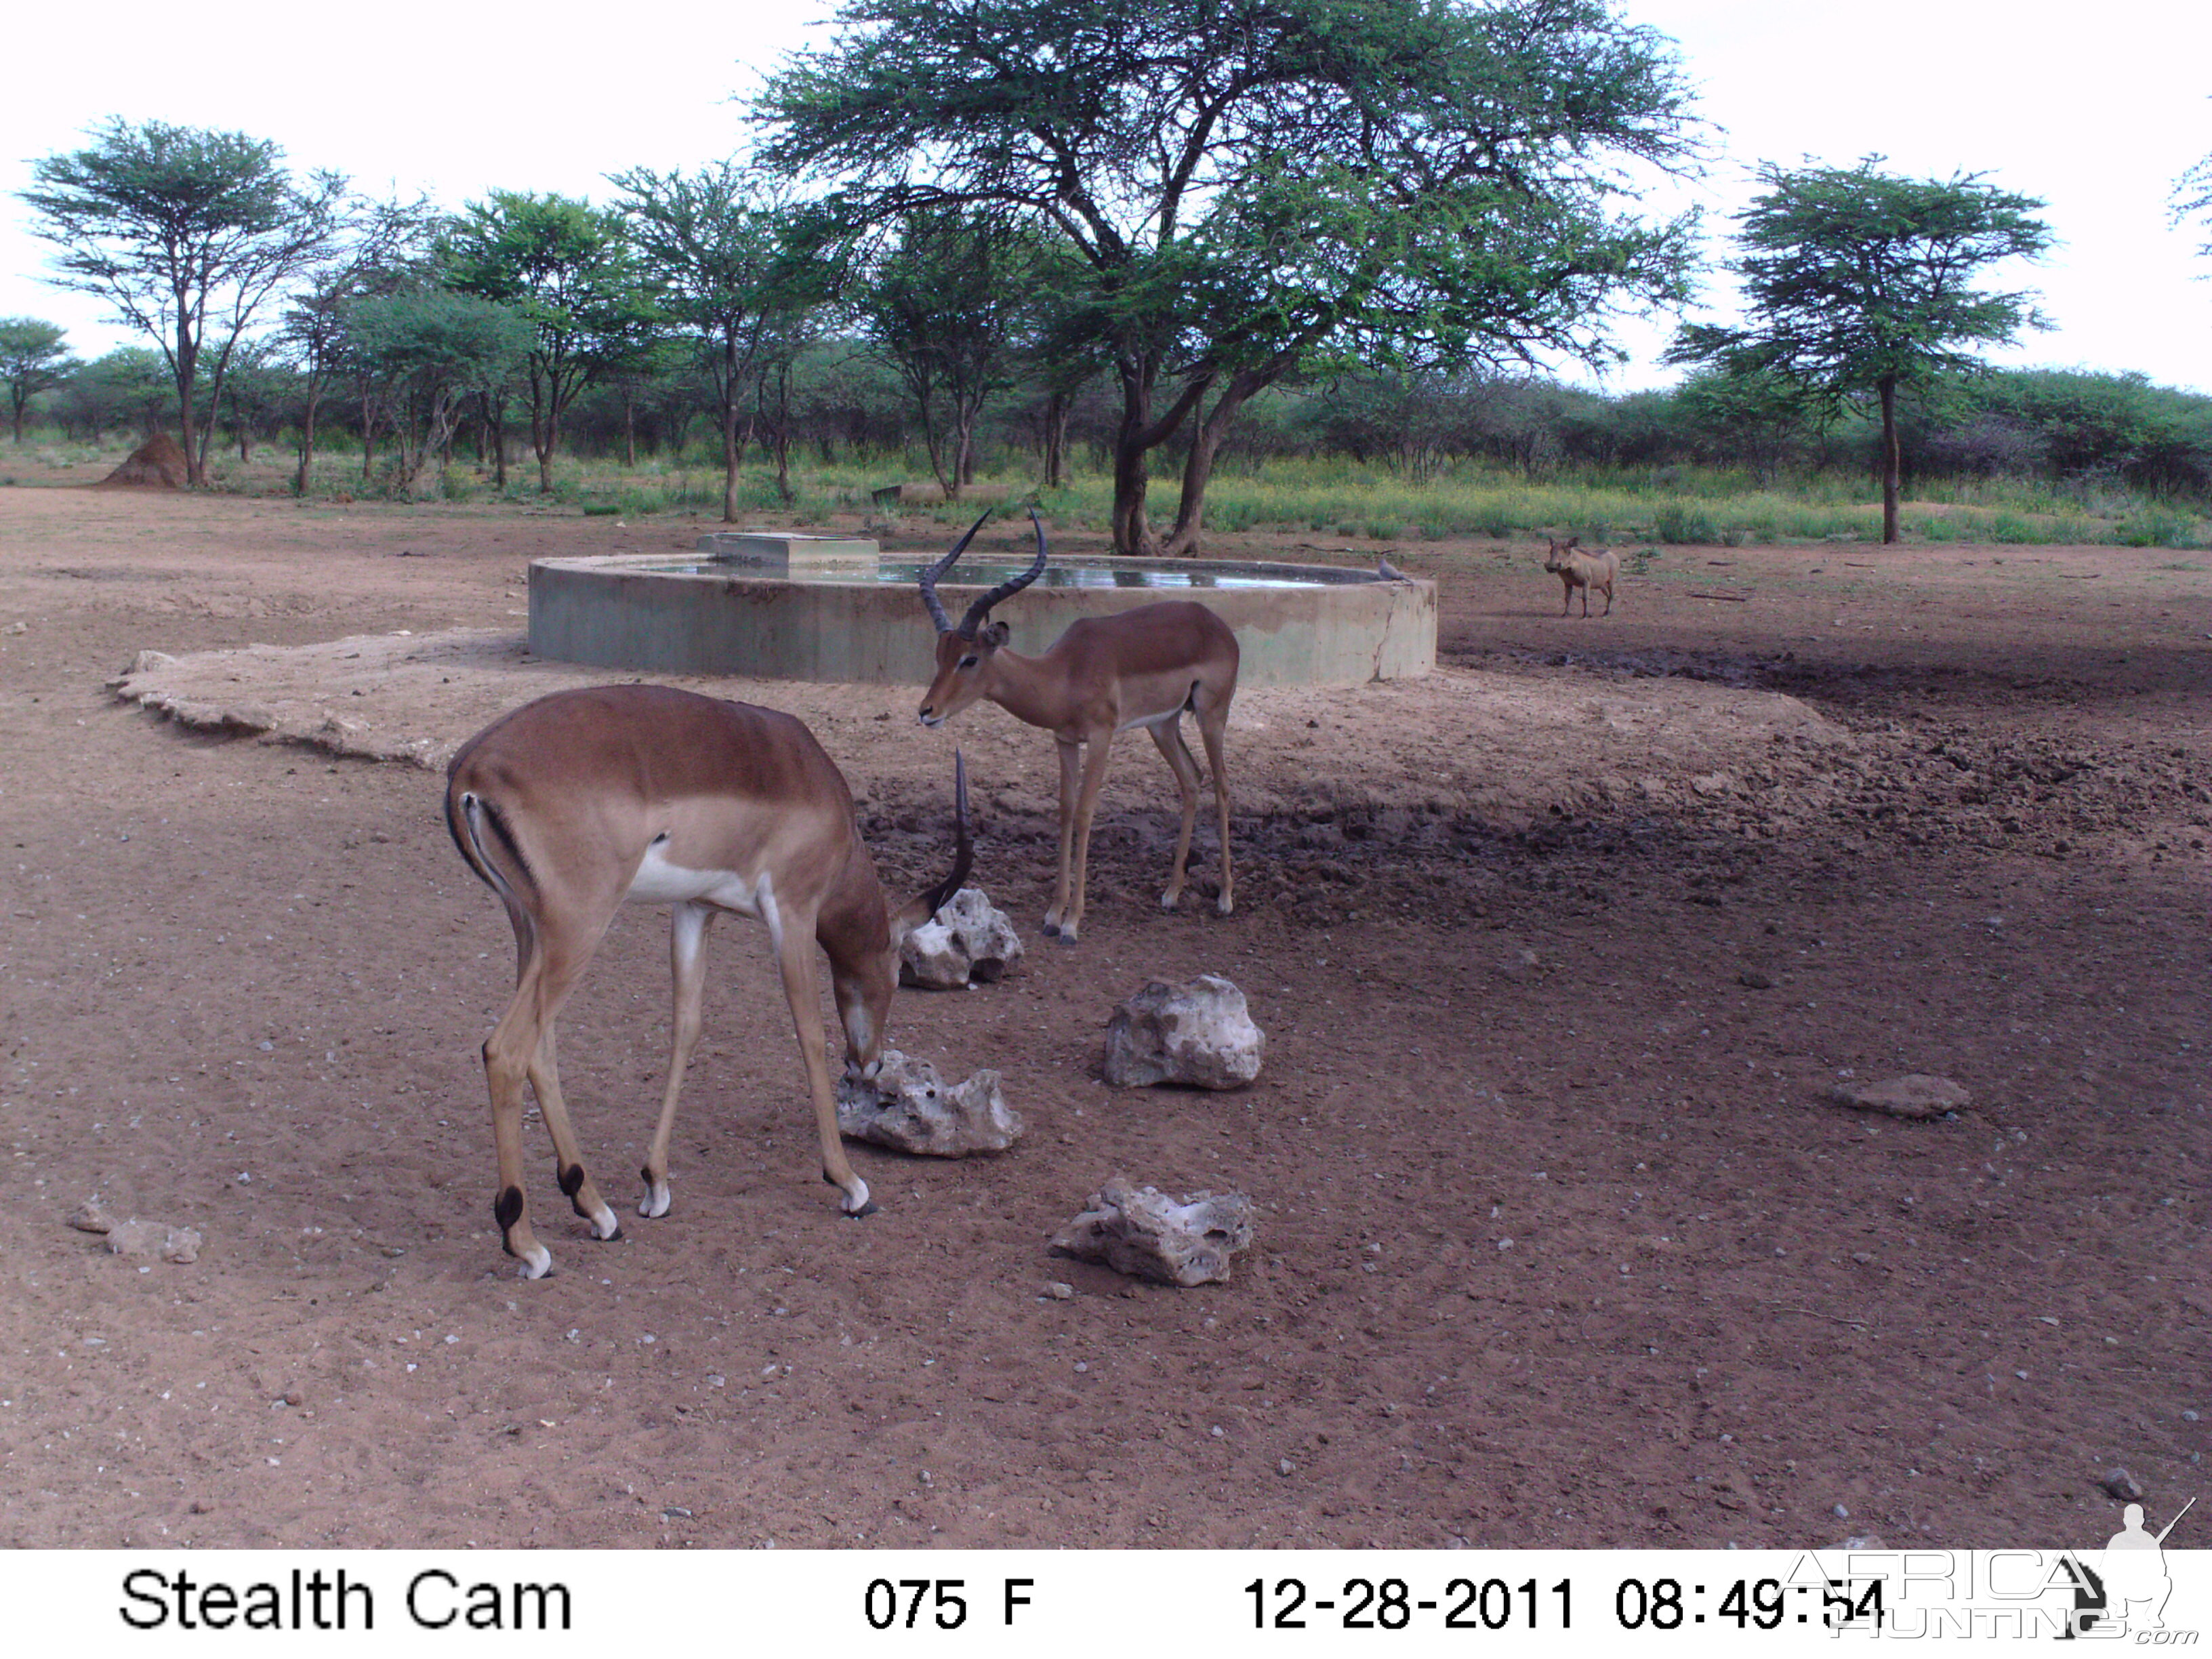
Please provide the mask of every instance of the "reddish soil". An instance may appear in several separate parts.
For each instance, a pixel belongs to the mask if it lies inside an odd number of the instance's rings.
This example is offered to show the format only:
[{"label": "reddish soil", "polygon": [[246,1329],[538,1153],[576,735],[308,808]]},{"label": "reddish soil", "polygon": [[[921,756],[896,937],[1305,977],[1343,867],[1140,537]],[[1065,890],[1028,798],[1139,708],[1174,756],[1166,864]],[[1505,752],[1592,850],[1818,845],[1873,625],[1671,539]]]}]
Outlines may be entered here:
[{"label": "reddish soil", "polygon": [[[819,1182],[789,1025],[757,931],[723,927],[677,1151],[674,1212],[602,1246],[562,1206],[534,1124],[532,1207],[561,1271],[521,1284],[498,1250],[478,1046],[503,1000],[511,949],[499,911],[446,841],[435,770],[287,741],[189,729],[106,689],[135,654],[434,635],[467,670],[319,690],[432,743],[559,678],[514,648],[526,557],[688,542],[685,523],[30,488],[0,489],[0,862],[8,919],[0,930],[0,1545],[1553,1545],[2093,1544],[2118,1524],[2103,1477],[2127,1467],[2157,1520],[2201,1486],[2207,1437],[2207,891],[2212,818],[2212,558],[2116,549],[1671,549],[1626,571],[1612,617],[1567,620],[1526,547],[1402,545],[1392,561],[1442,580],[1446,670],[1432,684],[1239,700],[1238,914],[1158,913],[1169,784],[1147,744],[1119,756],[1079,946],[1035,937],[1048,883],[1048,743],[989,708],[924,735],[900,693],[786,689],[854,778],[889,884],[915,884],[943,862],[948,745],[988,773],[978,876],[1030,936],[1023,968],[971,995],[901,994],[891,1040],[955,1074],[995,1066],[1030,1133],[1009,1155],[950,1164],[853,1149],[884,1212],[846,1222]],[[635,1169],[657,1099],[667,1014],[664,925],[629,912],[562,1021],[563,1064],[586,1147],[604,1170]],[[1262,1206],[1260,1241],[1228,1285],[1174,1291],[1049,1256],[1043,1243],[1113,1171],[1175,1193],[1239,1188]],[[1242,1094],[1109,1091],[1097,1075],[1106,1015],[1146,980],[1214,970],[1241,983],[1270,1040],[1267,1071]],[[1914,1071],[1958,1079],[1977,1103],[1948,1121],[1874,1119],[1826,1103],[1827,1086]],[[191,1265],[118,1257],[64,1218],[94,1193],[113,1211],[203,1231]],[[344,661],[337,652],[260,653],[292,687]]]}]

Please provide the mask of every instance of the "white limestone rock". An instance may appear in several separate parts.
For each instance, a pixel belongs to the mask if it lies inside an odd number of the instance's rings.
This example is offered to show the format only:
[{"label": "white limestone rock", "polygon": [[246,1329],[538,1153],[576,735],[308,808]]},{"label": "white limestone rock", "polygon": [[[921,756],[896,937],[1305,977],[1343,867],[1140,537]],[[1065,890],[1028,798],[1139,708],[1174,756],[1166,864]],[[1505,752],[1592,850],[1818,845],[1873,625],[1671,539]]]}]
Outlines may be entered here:
[{"label": "white limestone rock", "polygon": [[1103,1074],[1108,1084],[1119,1087],[1176,1084],[1212,1090],[1232,1090],[1250,1084],[1260,1073],[1264,1052],[1264,1035],[1250,1018],[1243,994],[1233,983],[1215,975],[1202,975],[1179,987],[1154,981],[1116,1008],[1107,1029]]},{"label": "white limestone rock", "polygon": [[1953,1079],[1929,1074],[1913,1073],[1868,1084],[1838,1084],[1827,1090],[1828,1098],[1835,1103],[1861,1110],[1875,1111],[1909,1120],[1925,1120],[1966,1109],[1972,1103],[1970,1091]]},{"label": "white limestone rock", "polygon": [[928,921],[911,931],[902,948],[901,984],[942,991],[995,981],[1024,955],[1024,946],[1007,915],[991,905],[987,894],[977,887],[963,887]]},{"label": "white limestone rock", "polygon": [[1232,1257],[1253,1243],[1255,1204],[1245,1194],[1202,1191],[1176,1201],[1152,1187],[1134,1188],[1125,1176],[1115,1176],[1086,1200],[1084,1211],[1051,1242],[1054,1253],[1103,1264],[1125,1275],[1184,1287],[1229,1279]]},{"label": "white limestone rock", "polygon": [[111,1224],[106,1234],[106,1249],[112,1254],[134,1257],[154,1256],[179,1265],[195,1262],[204,1240],[197,1229],[171,1227],[161,1223],[134,1219]]},{"label": "white limestone rock", "polygon": [[1005,1103],[997,1071],[981,1069],[957,1086],[946,1086],[931,1063],[885,1048],[874,1079],[846,1078],[837,1085],[836,1102],[839,1128],[843,1134],[920,1155],[951,1158],[1008,1149],[1024,1131],[1020,1119]]}]

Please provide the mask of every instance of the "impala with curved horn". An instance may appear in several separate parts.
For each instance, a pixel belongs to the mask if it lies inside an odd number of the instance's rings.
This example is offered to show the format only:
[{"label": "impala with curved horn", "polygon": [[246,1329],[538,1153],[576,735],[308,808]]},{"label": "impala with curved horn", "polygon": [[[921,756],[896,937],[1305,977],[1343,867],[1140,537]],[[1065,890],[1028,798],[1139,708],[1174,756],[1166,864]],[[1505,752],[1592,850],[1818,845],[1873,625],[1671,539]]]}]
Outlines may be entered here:
[{"label": "impala with curved horn", "polygon": [[617,1237],[620,1224],[586,1172],[558,1079],[554,1022],[623,903],[672,905],[673,1035],[666,1090],[644,1169],[641,1215],[658,1218],[669,1209],[668,1153],[681,1082],[700,1028],[706,930],[726,911],[762,920],[774,943],[815,1113],[824,1179],[840,1188],[846,1212],[862,1216],[876,1207],[842,1148],[825,1052],[812,947],[826,954],[852,1075],[876,1069],[904,937],[957,891],[972,865],[963,766],[956,759],[957,848],[952,874],[894,913],[888,908],[843,776],[805,725],[787,714],[662,687],[633,684],[560,691],[514,711],[465,743],[452,762],[445,805],[449,829],[465,860],[504,903],[518,942],[516,990],[483,1049],[498,1170],[495,1212],[506,1249],[531,1279],[550,1272],[552,1257],[531,1231],[522,1187],[523,1082],[530,1083],[555,1146],[559,1187],[599,1239]]},{"label": "impala with curved horn", "polygon": [[1229,797],[1224,760],[1224,732],[1239,667],[1239,648],[1231,628],[1206,605],[1188,600],[1149,604],[1113,615],[1078,619],[1042,656],[1025,657],[1006,648],[1008,624],[988,621],[991,608],[1037,580],[1047,563],[1046,532],[1032,508],[1037,551],[1030,568],[976,599],[956,627],[935,591],[989,515],[988,512],[921,579],[921,597],[938,629],[935,676],[918,712],[923,726],[936,726],[981,698],[994,702],[1022,721],[1051,731],[1058,745],[1060,775],[1059,875],[1054,901],[1044,918],[1043,931],[1070,943],[1077,939],[1084,911],[1088,836],[1115,732],[1144,726],[1176,775],[1182,809],[1182,824],[1163,908],[1173,908],[1180,896],[1198,806],[1199,769],[1179,728],[1183,711],[1194,714],[1212,776],[1220,834],[1220,915],[1233,910]]}]

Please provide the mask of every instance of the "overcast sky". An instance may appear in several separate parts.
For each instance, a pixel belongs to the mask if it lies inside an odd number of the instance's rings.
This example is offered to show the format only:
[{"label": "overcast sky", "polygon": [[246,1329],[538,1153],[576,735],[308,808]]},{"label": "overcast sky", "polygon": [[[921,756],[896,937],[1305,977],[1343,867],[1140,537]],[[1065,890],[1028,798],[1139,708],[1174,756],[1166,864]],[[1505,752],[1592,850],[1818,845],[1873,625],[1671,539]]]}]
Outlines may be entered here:
[{"label": "overcast sky", "polygon": [[[337,168],[372,191],[423,191],[449,208],[495,187],[605,197],[604,174],[632,167],[688,168],[737,149],[742,128],[733,98],[787,52],[817,38],[828,4],[684,0],[604,9],[587,23],[581,9],[474,6],[394,0],[368,9],[239,0],[210,9],[108,0],[88,12],[48,4],[15,13],[7,29],[11,71],[0,106],[0,315],[32,314],[66,325],[78,352],[93,356],[129,337],[90,302],[41,283],[49,248],[28,234],[21,192],[34,158],[73,148],[107,115],[231,129],[278,141],[295,167]],[[1963,170],[2044,200],[2059,246],[2041,264],[1999,270],[1993,280],[2039,289],[2054,328],[2000,356],[2001,362],[2142,371],[2158,381],[2212,393],[2212,261],[2192,253],[2212,228],[2169,228],[2167,199],[2178,174],[2212,149],[2212,6],[2197,0],[2114,0],[2066,11],[1976,0],[1865,0],[1847,8],[1748,0],[1628,0],[1626,13],[1678,41],[1707,119],[1721,130],[1721,156],[1705,181],[1651,204],[1698,204],[1718,242],[1761,160],[1848,165],[1876,150],[1896,173],[1942,178]],[[1610,384],[1629,389],[1672,380],[1654,361],[1674,325],[1656,318],[1620,333],[1636,361]],[[1726,288],[1715,284],[1709,315],[1728,315]]]}]

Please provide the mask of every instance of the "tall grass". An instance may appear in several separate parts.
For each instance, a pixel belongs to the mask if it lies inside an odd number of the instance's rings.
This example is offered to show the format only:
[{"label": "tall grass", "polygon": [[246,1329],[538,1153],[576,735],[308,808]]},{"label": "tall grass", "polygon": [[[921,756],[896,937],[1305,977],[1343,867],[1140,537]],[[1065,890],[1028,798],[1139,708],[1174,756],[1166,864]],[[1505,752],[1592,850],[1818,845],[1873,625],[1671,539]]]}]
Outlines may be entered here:
[{"label": "tall grass", "polygon": [[[1216,472],[1206,503],[1208,532],[1391,542],[1579,534],[1585,541],[1724,545],[1879,540],[1880,505],[1865,481],[1828,474],[1766,483],[1739,470],[1678,467],[1566,472],[1540,482],[1488,463],[1462,462],[1418,483],[1385,468],[1339,457],[1241,460]],[[2103,484],[2094,490],[2033,481],[1929,479],[1916,483],[1902,521],[1907,540],[1924,543],[2097,544],[2185,549],[2212,547],[2212,516],[2200,504],[2150,497]],[[642,459],[635,468],[605,460],[559,459],[550,496],[539,492],[536,465],[526,457],[510,465],[504,492],[472,463],[457,460],[446,477],[445,501],[635,518],[661,514],[720,518],[723,492],[719,456],[699,446],[680,455]],[[822,526],[836,514],[884,518],[870,497],[880,484],[927,476],[912,456],[848,456],[832,465],[795,456],[787,502],[763,465],[748,467],[738,493],[741,511],[781,525]],[[1012,502],[1036,501],[1057,523],[1103,533],[1110,526],[1112,478],[1104,470],[1080,471],[1064,489],[1040,492],[1024,457],[978,480],[1003,487]],[[287,449],[267,446],[244,468],[231,456],[210,457],[216,488],[264,494],[289,493],[294,459]],[[362,482],[358,450],[334,445],[319,457],[311,495],[325,499],[374,497],[388,485]],[[32,448],[24,473],[104,470],[124,453],[114,446],[50,445]],[[896,521],[910,525],[963,526],[974,509],[954,504],[901,509]],[[1152,520],[1163,525],[1175,510],[1178,477],[1164,465],[1149,495]]]}]

